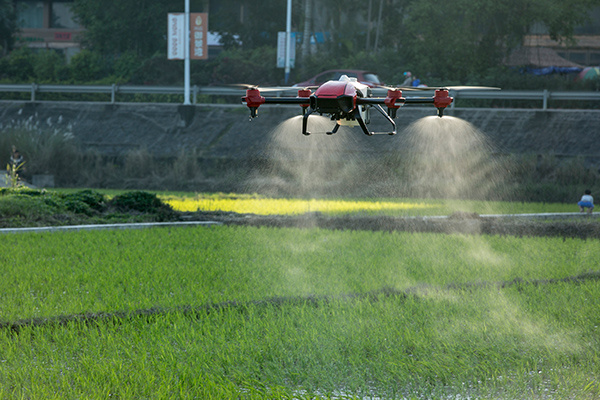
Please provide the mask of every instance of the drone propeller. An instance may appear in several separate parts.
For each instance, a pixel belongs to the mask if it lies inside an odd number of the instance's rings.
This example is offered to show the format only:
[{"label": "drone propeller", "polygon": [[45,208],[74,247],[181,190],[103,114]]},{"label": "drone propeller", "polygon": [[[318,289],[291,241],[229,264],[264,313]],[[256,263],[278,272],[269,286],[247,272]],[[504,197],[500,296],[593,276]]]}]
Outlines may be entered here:
[{"label": "drone propeller", "polygon": [[317,85],[314,85],[310,86],[305,86],[303,87],[297,86],[293,88],[299,89],[310,90],[315,90],[319,88],[321,86]]},{"label": "drone propeller", "polygon": [[232,84],[226,85],[233,87],[245,90],[258,90],[263,93],[270,92],[296,91],[303,88],[286,86],[272,87],[261,87],[258,85],[246,84],[240,83],[242,84]]},{"label": "drone propeller", "polygon": [[456,91],[471,90],[502,90],[498,87],[476,86],[450,86],[430,87],[426,86],[418,87],[412,87],[402,86],[397,88],[398,89],[404,91],[420,91],[443,90],[452,90]]}]

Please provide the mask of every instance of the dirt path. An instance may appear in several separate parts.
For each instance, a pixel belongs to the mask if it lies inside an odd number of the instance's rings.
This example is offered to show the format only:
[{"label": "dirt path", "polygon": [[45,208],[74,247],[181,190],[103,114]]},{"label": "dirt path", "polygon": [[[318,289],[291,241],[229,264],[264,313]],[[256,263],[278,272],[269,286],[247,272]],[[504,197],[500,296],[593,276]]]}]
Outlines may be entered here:
[{"label": "dirt path", "polygon": [[184,219],[214,221],[229,225],[307,228],[318,228],[340,230],[401,231],[412,232],[428,232],[454,234],[478,234],[524,236],[549,236],[586,238],[600,238],[600,215],[584,215],[577,213],[551,214],[527,214],[507,216],[467,214],[459,214],[446,217],[410,217],[362,216],[328,216],[320,214],[310,214],[299,216],[271,216],[243,215],[232,213],[193,213],[184,215]]}]

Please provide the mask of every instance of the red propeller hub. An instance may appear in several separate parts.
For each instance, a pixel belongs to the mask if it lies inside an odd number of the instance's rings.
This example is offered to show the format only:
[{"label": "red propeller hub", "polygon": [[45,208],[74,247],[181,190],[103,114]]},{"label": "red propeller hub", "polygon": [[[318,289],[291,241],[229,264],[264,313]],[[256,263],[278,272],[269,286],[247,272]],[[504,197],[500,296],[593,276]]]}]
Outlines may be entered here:
[{"label": "red propeller hub", "polygon": [[302,89],[298,90],[298,97],[309,98],[312,93],[310,89]]},{"label": "red propeller hub", "polygon": [[265,98],[260,95],[260,90],[253,88],[246,90],[246,97],[243,97],[242,99],[250,109],[251,114],[251,118],[257,117],[257,110],[259,106],[265,103]]},{"label": "red propeller hub", "polygon": [[303,115],[305,114],[307,109],[310,105],[309,99],[312,94],[312,90],[304,88],[306,89],[302,89],[298,90],[298,97],[301,98],[306,98],[307,102],[299,105],[302,107],[302,111]]},{"label": "red propeller hub", "polygon": [[396,109],[400,108],[401,104],[396,104],[397,101],[402,98],[402,91],[397,89],[389,89],[387,92],[387,96],[384,101],[384,103],[387,107],[392,109]]},{"label": "red propeller hub", "polygon": [[438,116],[442,117],[444,109],[452,103],[453,98],[449,96],[449,91],[445,89],[439,89],[435,91],[434,101],[434,105],[438,110]]},{"label": "red propeller hub", "polygon": [[253,108],[257,108],[261,105],[265,103],[265,98],[261,95],[259,90],[257,89],[250,89],[246,90],[246,95],[243,99],[246,103],[248,107]]}]

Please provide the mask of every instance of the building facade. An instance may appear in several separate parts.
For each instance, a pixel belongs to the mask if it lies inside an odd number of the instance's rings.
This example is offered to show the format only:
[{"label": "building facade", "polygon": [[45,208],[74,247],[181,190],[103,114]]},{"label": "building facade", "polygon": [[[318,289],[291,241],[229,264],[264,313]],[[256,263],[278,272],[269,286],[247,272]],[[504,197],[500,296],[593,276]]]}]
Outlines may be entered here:
[{"label": "building facade", "polygon": [[51,49],[63,51],[67,56],[71,56],[80,50],[79,36],[83,29],[76,21],[71,10],[72,0],[15,0],[15,6],[19,31],[17,35],[17,46],[25,46],[36,49]]}]

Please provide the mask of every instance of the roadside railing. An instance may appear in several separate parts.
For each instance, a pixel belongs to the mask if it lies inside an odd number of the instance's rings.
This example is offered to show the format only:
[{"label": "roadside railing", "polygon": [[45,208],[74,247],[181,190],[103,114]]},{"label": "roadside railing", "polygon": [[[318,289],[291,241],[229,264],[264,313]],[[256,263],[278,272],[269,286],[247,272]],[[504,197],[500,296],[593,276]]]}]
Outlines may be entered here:
[{"label": "roadside railing", "polygon": [[[63,85],[30,83],[32,84],[0,84],[0,93],[30,93],[28,101],[35,102],[38,94],[47,93],[96,94],[103,94],[110,95],[110,103],[116,103],[119,94],[135,95],[184,95],[184,88],[180,86],[143,86],[121,85]],[[600,108],[600,100],[600,92],[568,91],[551,91],[547,90],[539,91],[491,90],[466,90],[460,91],[450,90],[450,95],[456,99],[451,105],[452,109],[463,99],[496,100],[520,100],[539,101],[542,110],[547,110],[550,100],[593,102],[587,108]],[[241,97],[245,94],[245,90],[233,87],[203,86],[194,85],[190,89],[192,104],[198,104],[199,96],[205,95]],[[270,91],[268,95],[274,97],[296,95],[297,88],[287,88],[281,87],[280,90]],[[377,88],[372,90],[374,95],[385,96],[387,90]],[[408,96],[414,96],[418,95],[411,92]]]}]

